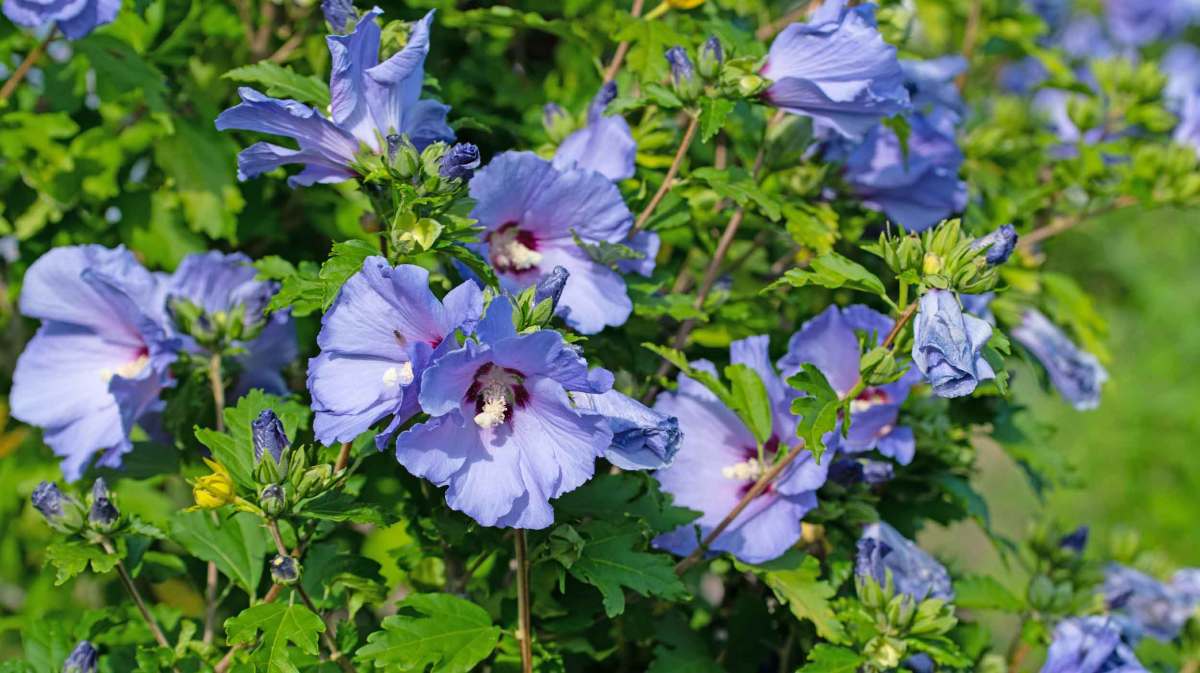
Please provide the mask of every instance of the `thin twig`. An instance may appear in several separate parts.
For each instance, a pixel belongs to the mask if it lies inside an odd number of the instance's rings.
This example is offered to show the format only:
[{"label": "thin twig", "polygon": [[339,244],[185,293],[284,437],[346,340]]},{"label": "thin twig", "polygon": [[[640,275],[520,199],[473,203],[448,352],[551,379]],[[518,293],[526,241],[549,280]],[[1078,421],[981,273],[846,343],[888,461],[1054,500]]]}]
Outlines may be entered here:
[{"label": "thin twig", "polygon": [[755,35],[758,40],[763,41],[770,39],[789,25],[806,18],[822,5],[822,0],[812,0],[803,6],[790,11],[780,18],[776,20],[759,27]]},{"label": "thin twig", "polygon": [[[122,561],[118,561],[116,567],[120,579],[125,589],[132,599],[148,626],[155,640],[161,647],[172,649],[155,618],[150,612],[145,602]],[[112,555],[116,554],[116,550],[110,541],[102,540],[101,545],[107,554]]]},{"label": "thin twig", "polygon": [[1197,673],[1200,669],[1200,659],[1191,659],[1186,661],[1180,669],[1179,673]]},{"label": "thin twig", "polygon": [[213,354],[210,359],[208,373],[215,410],[215,427],[218,432],[224,432],[225,426],[223,413],[225,405],[225,396],[222,372],[222,360],[220,354]]},{"label": "thin twig", "polygon": [[215,622],[218,604],[217,596],[218,580],[218,570],[215,563],[209,561],[206,571],[205,611],[202,641],[206,646],[213,643],[215,636]]},{"label": "thin twig", "polygon": [[58,29],[56,25],[45,38],[29,52],[0,90],[0,105],[9,99],[17,87],[24,79],[29,71],[45,51],[49,43],[57,36]]},{"label": "thin twig", "polygon": [[903,311],[897,319],[882,344],[883,347],[888,348],[892,346],[904,327],[911,319],[915,313],[918,307],[918,302],[913,300]]},{"label": "thin twig", "polygon": [[339,473],[347,467],[349,460],[352,443],[350,442],[343,442],[341,445],[338,456],[335,463],[334,470],[335,473]]},{"label": "thin twig", "polygon": [[650,201],[637,218],[631,233],[639,231],[645,226],[657,207],[672,187],[676,176],[697,132],[699,121],[699,114],[691,115],[690,120],[672,162],[662,183]]},{"label": "thin twig", "polygon": [[[330,653],[330,661],[335,662],[341,669],[347,673],[356,673],[356,669],[344,656],[337,646],[336,642],[331,634],[328,626],[321,633],[322,639]],[[296,582],[292,587],[300,597],[306,607],[320,618],[320,613],[311,599],[300,583]]]},{"label": "thin twig", "polygon": [[[629,41],[622,41],[618,45],[611,62],[604,74],[604,81],[607,82],[614,80],[622,65],[630,46]],[[638,19],[641,15],[643,8],[644,0],[634,0],[631,10],[631,15],[634,19]]]},{"label": "thin twig", "polygon": [[1123,196],[1116,199],[1112,204],[1097,210],[1085,209],[1073,215],[1056,216],[1047,224],[1021,236],[1018,241],[1017,246],[1020,250],[1028,251],[1041,242],[1073,228],[1090,218],[1099,216],[1137,204],[1137,199],[1129,196]]},{"label": "thin twig", "polygon": [[517,566],[516,573],[517,577],[519,632],[518,636],[520,647],[523,673],[532,673],[532,625],[530,613],[530,599],[528,581],[528,568],[526,536],[524,529],[517,529],[515,537],[516,559]]},{"label": "thin twig", "polygon": [[[961,52],[968,65],[978,40],[979,27],[982,14],[982,0],[972,0],[969,8],[965,26],[963,43]],[[959,91],[963,90],[966,83],[968,72],[965,70],[956,77],[955,83]]]}]

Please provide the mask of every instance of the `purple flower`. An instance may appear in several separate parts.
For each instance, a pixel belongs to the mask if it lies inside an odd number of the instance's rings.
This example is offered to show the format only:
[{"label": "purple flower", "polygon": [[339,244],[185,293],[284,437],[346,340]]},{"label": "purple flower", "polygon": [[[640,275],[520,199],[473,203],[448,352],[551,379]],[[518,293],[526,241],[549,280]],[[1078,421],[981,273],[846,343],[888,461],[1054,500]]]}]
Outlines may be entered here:
[{"label": "purple flower", "polygon": [[1033,109],[1044,116],[1053,131],[1064,145],[1054,151],[1057,157],[1072,157],[1076,151],[1072,146],[1081,143],[1091,145],[1105,141],[1113,135],[1100,127],[1082,131],[1071,118],[1069,112],[1069,105],[1071,98],[1080,94],[1058,89],[1041,89],[1033,97]]},{"label": "purple flower", "polygon": [[926,60],[900,60],[899,62],[910,97],[914,109],[925,114],[951,113],[956,121],[964,114],[966,108],[954,79],[967,70],[967,61],[960,55],[950,55]]},{"label": "purple flower", "polygon": [[[736,505],[783,449],[804,452],[715,539],[710,550],[729,553],[748,563],[760,563],[779,557],[801,538],[801,518],[817,506],[816,492],[825,482],[831,460],[816,462],[796,437],[796,419],[789,411],[789,395],[769,359],[767,336],[756,336],[731,343],[731,362],[747,365],[756,371],[766,386],[774,413],[772,435],[763,446],[764,463],[760,461],[756,440],[744,423],[703,385],[681,373],[677,391],[659,394],[653,409],[678,419],[683,436],[679,453],[669,467],[654,473],[663,490],[674,495],[674,504],[703,512],[698,521],[655,538],[654,545],[684,556],[696,550],[699,538],[708,534]],[[711,363],[700,361],[693,366],[716,372]]]},{"label": "purple flower", "polygon": [[1002,264],[1009,258],[1015,249],[1018,238],[1015,228],[1010,224],[1006,224],[984,236],[977,239],[972,243],[971,248],[975,250],[986,249],[985,260],[989,265],[994,266]]},{"label": "purple flower", "polygon": [[[632,177],[635,172],[636,143],[625,119],[618,115],[603,115],[605,108],[616,97],[617,89],[615,82],[609,82],[601,87],[588,109],[587,124],[564,139],[553,157],[553,165],[560,170],[575,168],[592,170],[600,173],[610,180],[617,181]],[[544,109],[545,123],[548,129],[561,124],[565,114],[560,107],[550,104]]]},{"label": "purple flower", "polygon": [[700,92],[700,84],[697,80],[694,66],[686,50],[681,46],[676,45],[667,50],[664,55],[669,67],[674,91],[687,101],[692,99]]},{"label": "purple flower", "polygon": [[959,297],[963,310],[970,314],[983,320],[990,325],[995,325],[995,318],[990,308],[991,303],[995,297],[996,292],[986,292],[978,294],[960,294]]},{"label": "purple flower", "polygon": [[83,510],[81,504],[71,496],[63,494],[55,483],[46,481],[41,481],[31,495],[31,502],[51,527],[62,532],[74,532],[83,523]]},{"label": "purple flower", "polygon": [[[229,345],[241,348],[245,351],[234,358],[241,368],[236,388],[241,395],[254,387],[273,394],[285,394],[288,387],[279,371],[297,357],[298,351],[293,322],[288,311],[281,311],[265,316],[267,305],[278,289],[274,283],[256,280],[257,272],[249,258],[240,253],[226,254],[216,251],[187,256],[166,284],[168,307],[173,299],[185,299],[203,310],[205,319],[211,326],[218,323],[233,324],[253,335],[249,340],[234,339]],[[207,356],[212,354],[188,334],[179,334],[186,350]]]},{"label": "purple flower", "polygon": [[1178,637],[1185,624],[1197,607],[1197,597],[1185,591],[1180,591],[1134,569],[1116,564],[1110,564],[1105,571],[1104,594],[1107,604],[1116,612],[1118,621],[1128,640],[1134,642],[1147,635],[1159,641],[1168,642]]},{"label": "purple flower", "polygon": [[357,21],[357,12],[353,6],[352,0],[322,0],[321,9],[328,24],[334,33],[343,34],[352,30],[353,23]]},{"label": "purple flower", "polygon": [[281,421],[274,411],[266,408],[251,424],[251,431],[255,462],[256,464],[262,461],[264,455],[269,454],[276,464],[280,464],[286,451],[290,449],[290,441]]},{"label": "purple flower", "polygon": [[[836,392],[843,397],[860,381],[859,368],[861,351],[856,330],[869,334],[867,344],[879,345],[893,326],[891,319],[865,306],[855,305],[843,309],[832,304],[820,314],[807,322],[789,340],[787,353],[779,360],[778,365],[785,378],[801,370],[802,364],[811,363],[819,369]],[[824,438],[829,449],[846,453],[860,453],[875,450],[904,464],[911,462],[915,451],[915,440],[911,428],[897,425],[899,410],[918,378],[911,373],[892,383],[867,388],[851,402],[851,422],[847,437],[842,437],[840,426]]]},{"label": "purple flower", "polygon": [[1172,46],[1163,57],[1160,63],[1160,69],[1167,77],[1167,83],[1164,92],[1164,97],[1170,106],[1176,108],[1188,98],[1200,95],[1200,49],[1193,45],[1181,42]]},{"label": "purple flower", "polygon": [[348,279],[324,317],[317,338],[320,354],[309,361],[308,384],[315,412],[314,434],[325,445],[352,440],[383,418],[392,414],[392,422],[375,437],[378,448],[383,449],[399,426],[419,411],[418,396],[422,372],[437,357],[456,348],[455,331],[471,332],[482,311],[482,294],[475,282],[465,281],[439,301],[429,289],[427,270],[414,265],[390,266],[384,258],[375,256],[365,259],[362,268]]},{"label": "purple flower", "polygon": [[95,673],[97,669],[98,657],[97,651],[92,643],[86,640],[82,640],[76,646],[69,655],[64,663],[62,670],[63,673]]},{"label": "purple flower", "polygon": [[[476,173],[470,184],[470,196],[477,201],[472,215],[486,231],[477,249],[494,266],[503,289],[514,294],[545,279],[555,267],[562,266],[570,275],[562,292],[558,312],[573,329],[592,335],[607,326],[623,325],[633,309],[622,278],[615,270],[596,262],[576,243],[575,236],[587,244],[624,243],[632,225],[632,216],[616,187],[602,174],[588,170],[561,170],[530,152],[505,152]],[[637,238],[630,241],[631,247],[637,247]],[[646,271],[646,263],[635,270]]]},{"label": "purple flower", "polygon": [[446,504],[486,526],[540,529],[551,525],[554,515],[549,501],[579,487],[593,476],[595,459],[604,456],[612,441],[612,433],[603,416],[575,409],[566,392],[603,393],[611,387],[612,375],[604,369],[588,370],[587,363],[555,330],[542,330],[518,336],[512,321],[512,305],[506,296],[493,299],[474,336],[461,347],[441,357],[424,372],[419,398],[421,406],[431,417],[396,437],[396,459],[410,472],[446,488]]},{"label": "purple flower", "polygon": [[789,112],[813,118],[818,126],[831,127],[844,136],[858,139],[881,119],[907,109],[909,102],[895,48],[884,41],[876,28],[873,5],[862,5],[846,9],[844,0],[831,0],[821,5],[807,24],[791,24],[775,38],[760,74],[773,82],[763,96],[768,102]]},{"label": "purple flower", "polygon": [[1188,0],[1105,0],[1104,7],[1109,32],[1117,42],[1134,48],[1175,35],[1187,25],[1193,17],[1195,10],[1189,6]]},{"label": "purple flower", "polygon": [[128,250],[89,245],[55,248],[36,261],[26,273],[20,299],[21,313],[44,322],[18,359],[11,394],[12,416],[43,429],[45,442],[63,459],[62,470],[69,482],[79,478],[96,453],[104,451],[97,464],[107,467],[119,467],[122,455],[133,449],[130,434],[134,426],[148,414],[161,410],[160,390],[170,385],[169,365],[175,359],[178,343],[165,332],[161,279],[143,268]]},{"label": "purple flower", "polygon": [[383,13],[377,7],[363,15],[351,34],[327,36],[332,61],[330,118],[297,101],[273,99],[245,86],[238,90],[243,102],[225,111],[215,120],[218,130],[238,129],[290,137],[297,141],[299,150],[264,142],[257,143],[238,154],[239,179],[245,180],[288,163],[304,163],[304,170],[288,179],[291,186],[338,182],[357,176],[355,165],[360,144],[379,156],[387,150],[385,138],[404,133],[419,150],[436,141],[450,141],[455,136],[445,121],[449,108],[436,101],[420,98],[433,11],[416,23],[403,50],[380,64],[379,54],[381,30],[375,19]]},{"label": "purple flower", "polygon": [[967,184],[957,176],[964,158],[956,143],[951,125],[954,120],[949,115],[940,120],[941,128],[922,113],[910,116],[910,134],[907,141],[907,155],[896,133],[884,125],[877,125],[867,133],[862,143],[848,153],[845,165],[845,181],[866,207],[883,212],[891,219],[909,231],[919,232],[964,209],[967,199]]},{"label": "purple flower", "polygon": [[1108,374],[1095,356],[1080,349],[1044,315],[1036,310],[1030,309],[1023,314],[1021,324],[1011,330],[1011,336],[1029,351],[1042,363],[1052,383],[1062,396],[1078,410],[1095,409],[1099,404],[1102,385],[1108,378]]},{"label": "purple flower", "polygon": [[914,341],[912,357],[918,371],[927,378],[935,393],[942,397],[958,397],[972,393],[980,381],[995,378],[995,373],[981,353],[991,336],[992,328],[983,320],[963,313],[955,294],[946,290],[931,289],[921,298],[917,315],[914,322]]},{"label": "purple flower", "polygon": [[1041,673],[1148,673],[1137,660],[1132,650],[1122,642],[1120,630],[1112,620],[1101,616],[1067,618],[1056,626]]},{"label": "purple flower", "polygon": [[478,147],[470,143],[458,143],[449,148],[442,157],[439,168],[439,175],[444,178],[451,179],[469,180],[480,165],[480,155]]},{"label": "purple flower", "polygon": [[954,594],[950,578],[945,568],[934,558],[885,522],[880,521],[866,526],[858,542],[855,569],[856,576],[873,578],[880,586],[886,585],[886,578],[890,574],[896,593],[908,595],[918,602],[931,598],[952,602]]},{"label": "purple flower", "polygon": [[672,462],[680,445],[682,437],[677,418],[664,415],[615,390],[610,390],[601,394],[577,393],[571,395],[578,409],[603,416],[612,432],[612,442],[604,457],[616,466],[626,470],[652,470],[664,468]]},{"label": "purple flower", "polygon": [[115,20],[121,6],[121,0],[3,0],[3,13],[14,23],[21,26],[32,28],[54,24],[69,39],[79,39],[86,36],[99,26],[110,23]]}]

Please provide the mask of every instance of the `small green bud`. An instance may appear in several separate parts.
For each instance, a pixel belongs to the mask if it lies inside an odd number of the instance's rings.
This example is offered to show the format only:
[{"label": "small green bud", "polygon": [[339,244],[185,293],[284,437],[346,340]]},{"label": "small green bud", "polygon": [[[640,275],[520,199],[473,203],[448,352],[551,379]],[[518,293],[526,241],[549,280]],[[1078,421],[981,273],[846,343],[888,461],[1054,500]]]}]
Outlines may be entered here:
[{"label": "small green bud", "polygon": [[305,498],[324,490],[327,486],[329,481],[332,476],[332,467],[327,464],[321,464],[308,469],[301,478],[297,487],[297,498]]},{"label": "small green bud", "polygon": [[719,73],[724,61],[724,54],[722,44],[716,36],[710,36],[701,46],[698,54],[697,69],[702,77],[709,80],[715,79]]},{"label": "small green bud", "polygon": [[767,86],[767,80],[757,75],[749,74],[741,77],[738,81],[738,91],[740,95],[746,98],[750,98],[756,96],[764,90]]},{"label": "small green bud", "polygon": [[260,491],[259,498],[259,505],[267,515],[274,517],[278,517],[286,510],[287,502],[286,493],[283,487],[277,484],[272,484],[265,487]]},{"label": "small green bud", "polygon": [[922,273],[926,275],[934,275],[939,273],[943,270],[944,265],[941,257],[933,252],[927,252],[924,256],[922,263]]}]

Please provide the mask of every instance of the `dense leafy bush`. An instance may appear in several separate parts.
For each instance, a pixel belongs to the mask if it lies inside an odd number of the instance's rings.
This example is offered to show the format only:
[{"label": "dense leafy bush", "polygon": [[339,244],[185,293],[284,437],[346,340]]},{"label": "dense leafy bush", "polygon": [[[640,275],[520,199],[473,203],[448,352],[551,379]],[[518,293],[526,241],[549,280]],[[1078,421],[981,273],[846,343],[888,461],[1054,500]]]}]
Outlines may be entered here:
[{"label": "dense leafy bush", "polygon": [[[993,530],[987,502],[972,487],[979,444],[998,443],[1021,466],[1038,495],[1073,484],[1069,469],[1009,386],[1011,364],[1024,360],[1081,413],[1103,404],[1105,329],[1082,279],[1049,270],[1040,243],[1105,211],[1200,205],[1200,55],[1195,2],[966,0],[867,3],[712,0],[522,2],[489,6],[438,0],[355,8],[349,1],[4,0],[0,65],[0,232],[11,418],[0,440],[2,604],[7,613],[2,671],[731,671],[1192,671],[1200,667],[1200,570],[1141,565],[1135,549],[1102,549],[1069,522],[1037,521],[1020,541]],[[1023,578],[1023,590],[942,564],[913,541],[925,525],[973,521]],[[1018,623],[1010,640],[991,630],[995,613]]]}]

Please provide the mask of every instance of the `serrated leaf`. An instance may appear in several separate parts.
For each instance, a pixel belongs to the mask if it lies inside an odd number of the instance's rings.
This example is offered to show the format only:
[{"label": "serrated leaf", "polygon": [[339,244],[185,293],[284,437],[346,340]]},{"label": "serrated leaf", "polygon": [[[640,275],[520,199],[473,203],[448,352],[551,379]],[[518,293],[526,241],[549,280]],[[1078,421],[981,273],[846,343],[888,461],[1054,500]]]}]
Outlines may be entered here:
[{"label": "serrated leaf", "polygon": [[252,595],[257,589],[264,567],[268,545],[267,534],[257,518],[249,513],[237,513],[222,521],[214,522],[209,511],[178,512],[170,519],[171,537],[195,557],[215,563],[220,571]]},{"label": "serrated leaf", "polygon": [[954,582],[955,597],[954,604],[960,608],[998,610],[1015,613],[1019,612],[1024,608],[1023,601],[1013,594],[997,580],[991,577],[979,575],[974,575],[961,578]]},{"label": "serrated leaf", "polygon": [[674,560],[667,555],[642,551],[646,544],[640,529],[626,524],[622,526],[610,521],[592,520],[578,529],[587,541],[578,558],[567,571],[579,580],[594,586],[601,592],[606,613],[610,618],[623,613],[625,606],[624,589],[628,588],[644,596],[655,596],[668,600],[677,600],[687,595],[686,589],[674,572]]},{"label": "serrated leaf", "polygon": [[268,673],[299,673],[288,652],[293,647],[308,655],[318,654],[317,636],[327,628],[320,617],[303,605],[280,602],[273,602],[256,605],[227,620],[225,626],[230,644],[249,644],[254,642],[259,632],[263,633],[261,645],[253,651],[255,656],[266,661]]},{"label": "serrated leaf", "polygon": [[702,142],[706,142],[716,135],[724,125],[726,119],[735,107],[735,102],[725,98],[717,98],[705,97],[700,99],[700,138]]},{"label": "serrated leaf", "polygon": [[833,251],[813,259],[810,263],[810,269],[792,269],[786,272],[784,276],[765,289],[770,290],[786,284],[795,287],[814,285],[834,289],[845,287],[881,296],[886,296],[885,287],[877,276],[861,265]]},{"label": "serrated leaf", "polygon": [[111,571],[117,564],[121,557],[117,554],[109,554],[97,545],[75,541],[50,544],[45,551],[45,561],[56,568],[55,586],[61,585],[85,571],[90,564],[94,572],[101,574]]},{"label": "serrated leaf", "polygon": [[670,531],[694,521],[702,513],[671,504],[672,495],[657,487],[657,483],[643,473],[622,472],[617,474],[601,474],[581,487],[565,495],[555,502],[555,509],[565,516],[588,517],[610,521],[633,517],[644,520],[652,533],[661,533]]},{"label": "serrated leaf", "polygon": [[808,660],[804,666],[799,669],[796,673],[855,673],[866,660],[864,656],[853,650],[818,642],[808,654]]},{"label": "serrated leaf", "polygon": [[654,658],[646,673],[724,673],[724,669],[706,652],[682,648],[672,648],[662,645],[657,645],[654,649]]},{"label": "serrated leaf", "polygon": [[130,45],[118,38],[107,34],[94,33],[72,43],[73,48],[84,54],[95,71],[98,92],[104,99],[111,99],[131,91],[140,91],[147,108],[154,112],[167,112],[165,96],[168,90],[165,75],[139,55]]},{"label": "serrated leaf", "polygon": [[223,433],[207,428],[196,428],[196,438],[211,451],[214,458],[226,468],[239,488],[252,493],[255,489],[253,441],[251,431],[251,423],[264,410],[272,408],[282,421],[289,438],[295,438],[299,430],[307,428],[311,414],[310,408],[293,399],[287,399],[267,394],[259,389],[253,389],[238,400],[236,407],[226,408],[223,414],[227,430]]},{"label": "serrated leaf", "polygon": [[236,164],[232,161],[236,148],[231,138],[216,131],[209,122],[204,125],[180,120],[176,125],[176,132],[156,142],[154,146],[156,162],[173,181],[189,229],[212,238],[223,238],[234,244],[237,240],[237,215],[245,205],[236,177]]},{"label": "serrated leaf", "polygon": [[261,61],[257,63],[232,69],[223,74],[223,78],[239,82],[259,85],[268,96],[293,99],[310,105],[322,110],[326,109],[330,102],[330,94],[327,84],[316,77],[298,74],[289,67],[269,61]]},{"label": "serrated leaf", "polygon": [[730,394],[733,402],[733,409],[751,431],[758,443],[762,444],[768,441],[772,435],[773,421],[773,413],[770,400],[765,385],[756,371],[744,364],[734,364],[725,368],[725,375],[731,384]]},{"label": "serrated leaf", "polygon": [[447,594],[415,594],[404,599],[399,605],[399,613],[383,620],[382,630],[369,635],[367,644],[357,651],[356,658],[360,661],[372,663],[375,667],[392,671],[423,673],[428,670],[437,673],[466,673],[491,654],[499,640],[501,629],[493,625],[487,611],[472,602]]},{"label": "serrated leaf", "polygon": [[379,253],[374,244],[361,240],[354,239],[333,244],[328,259],[318,268],[313,262],[303,262],[297,267],[278,257],[269,257],[255,264],[261,278],[280,281],[280,289],[272,299],[268,308],[272,311],[290,308],[294,316],[304,316],[327,309],[333,302],[342,286],[351,275],[360,270],[366,258]]},{"label": "serrated leaf", "polygon": [[812,452],[815,458],[819,461],[825,451],[824,435],[836,428],[839,411],[843,405],[837,393],[828,382],[823,373],[813,363],[803,363],[801,371],[788,378],[788,384],[806,394],[792,401],[791,411],[800,417],[797,424],[797,436],[804,439],[805,447]]},{"label": "serrated leaf", "polygon": [[776,221],[781,218],[783,205],[779,200],[763,191],[752,177],[742,169],[728,169],[720,170],[712,167],[698,169],[692,172],[690,177],[703,181],[721,196],[731,199],[746,208],[754,207],[770,220]]},{"label": "serrated leaf", "polygon": [[801,554],[794,550],[774,561],[750,568],[757,571],[779,599],[786,604],[797,619],[812,621],[820,637],[835,643],[847,642],[845,630],[833,610],[830,600],[835,595],[835,588],[820,578],[820,564],[816,557]]}]

